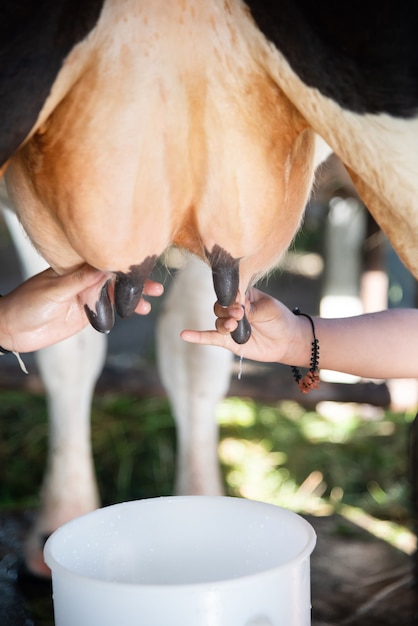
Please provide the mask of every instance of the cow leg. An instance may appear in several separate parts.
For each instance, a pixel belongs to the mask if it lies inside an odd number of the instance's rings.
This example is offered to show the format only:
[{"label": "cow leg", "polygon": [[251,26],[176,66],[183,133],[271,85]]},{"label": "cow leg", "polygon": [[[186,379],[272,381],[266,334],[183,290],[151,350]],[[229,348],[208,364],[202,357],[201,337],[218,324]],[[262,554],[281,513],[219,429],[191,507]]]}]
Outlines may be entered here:
[{"label": "cow leg", "polygon": [[40,351],[37,355],[37,360],[46,391],[49,417],[49,442],[47,467],[42,486],[40,508],[34,525],[28,537],[25,548],[25,557],[29,569],[39,575],[50,574],[43,560],[42,551],[45,540],[55,529],[73,518],[93,510],[99,506],[99,500],[91,448],[90,423],[90,413],[92,398],[96,381],[102,369],[106,352],[106,338],[89,327],[77,335],[63,342]]},{"label": "cow leg", "polygon": [[[97,508],[99,501],[91,452],[90,431],[90,408],[95,384],[103,366],[106,349],[106,337],[88,327],[79,334],[65,341],[40,351],[36,355],[37,361],[46,391],[50,429],[48,460],[41,493],[40,509],[25,546],[26,565],[31,572],[40,575],[49,575],[49,571],[44,563],[42,553],[45,538],[60,525],[79,515]],[[19,254],[25,277],[45,269],[46,265],[26,237],[13,212],[5,210],[5,218]]]},{"label": "cow leg", "polygon": [[157,352],[160,375],[170,400],[177,429],[177,461],[176,492],[180,494],[221,495],[223,491],[218,459],[218,428],[215,417],[216,407],[228,390],[231,368],[232,354],[220,348],[188,344],[180,339],[180,332],[185,328],[206,328],[214,326],[213,304],[216,298],[210,268],[196,258],[191,257],[187,264],[177,272],[157,324]]}]

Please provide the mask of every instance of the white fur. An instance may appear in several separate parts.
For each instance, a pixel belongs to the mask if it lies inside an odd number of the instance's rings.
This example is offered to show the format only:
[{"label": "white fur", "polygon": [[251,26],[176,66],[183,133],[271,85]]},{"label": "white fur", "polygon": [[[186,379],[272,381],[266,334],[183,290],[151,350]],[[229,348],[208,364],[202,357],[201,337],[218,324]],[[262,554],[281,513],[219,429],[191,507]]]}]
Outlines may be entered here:
[{"label": "white fur", "polygon": [[266,62],[274,79],[317,134],[322,137],[343,162],[358,178],[354,183],[363,188],[358,189],[366,205],[387,235],[399,255],[413,273],[418,276],[418,192],[418,118],[406,119],[395,118],[385,114],[361,115],[343,109],[332,100],[324,96],[316,89],[308,87],[301,81],[278,50],[266,43]]},{"label": "white fur", "polygon": [[[36,359],[45,387],[49,417],[49,434],[47,467],[41,492],[41,503],[34,527],[28,537],[25,547],[26,560],[30,569],[40,575],[48,575],[48,569],[43,562],[42,551],[44,538],[66,521],[97,508],[99,499],[91,450],[90,427],[90,411],[94,387],[103,367],[107,343],[105,336],[88,327],[79,334],[65,341],[37,352]],[[10,208],[10,204],[3,192],[0,196],[1,208],[18,253],[25,278],[46,269],[46,263],[37,253]]]},{"label": "white fur", "polygon": [[185,328],[205,329],[214,327],[213,303],[216,299],[210,269],[198,259],[190,256],[187,262],[177,273],[158,320],[157,334],[158,361],[161,378],[171,401],[177,429],[178,448],[176,492],[182,494],[219,495],[224,492],[219,471],[217,447],[218,441],[218,427],[215,419],[216,407],[227,393],[232,359],[232,354],[225,350],[211,346],[189,344],[180,339],[180,332]]}]

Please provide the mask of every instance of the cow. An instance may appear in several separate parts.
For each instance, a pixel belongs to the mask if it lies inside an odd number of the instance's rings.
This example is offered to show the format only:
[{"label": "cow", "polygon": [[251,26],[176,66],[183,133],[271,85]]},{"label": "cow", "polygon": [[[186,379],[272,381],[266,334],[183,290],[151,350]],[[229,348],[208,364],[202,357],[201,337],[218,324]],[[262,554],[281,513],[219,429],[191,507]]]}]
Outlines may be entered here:
[{"label": "cow", "polygon": [[[206,262],[211,269],[216,297],[223,306],[244,295],[248,287],[277,264],[299,228],[314,179],[314,170],[331,148],[343,161],[363,200],[409,269],[417,276],[417,162],[418,46],[407,2],[353,1],[336,7],[328,0],[247,0],[58,0],[34,2],[4,2],[0,14],[2,33],[0,76],[0,165],[17,215],[40,254],[60,274],[87,263],[108,274],[99,293],[91,293],[83,304],[94,328],[107,333],[114,323],[114,308],[122,318],[132,314],[157,258],[170,246],[182,247]],[[251,331],[245,318],[233,338],[244,344]]]}]

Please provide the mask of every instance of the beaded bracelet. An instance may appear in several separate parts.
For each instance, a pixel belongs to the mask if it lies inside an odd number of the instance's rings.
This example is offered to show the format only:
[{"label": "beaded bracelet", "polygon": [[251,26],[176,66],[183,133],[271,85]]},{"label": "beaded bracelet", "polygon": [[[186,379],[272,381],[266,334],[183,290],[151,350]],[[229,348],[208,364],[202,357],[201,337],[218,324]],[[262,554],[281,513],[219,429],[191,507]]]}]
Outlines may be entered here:
[{"label": "beaded bracelet", "polygon": [[311,317],[307,314],[301,313],[298,307],[295,307],[292,312],[296,315],[306,317],[310,322],[312,329],[313,336],[311,358],[309,370],[303,377],[298,367],[294,366],[291,366],[293,376],[300,390],[303,394],[307,394],[313,389],[317,389],[320,380],[319,375],[319,342],[316,336],[314,323]]}]

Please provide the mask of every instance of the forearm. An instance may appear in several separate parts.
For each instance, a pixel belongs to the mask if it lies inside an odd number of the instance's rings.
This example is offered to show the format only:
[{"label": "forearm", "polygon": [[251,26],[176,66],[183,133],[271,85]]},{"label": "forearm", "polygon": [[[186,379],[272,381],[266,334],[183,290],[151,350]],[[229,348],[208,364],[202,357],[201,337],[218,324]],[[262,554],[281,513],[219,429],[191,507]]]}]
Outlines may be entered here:
[{"label": "forearm", "polygon": [[391,378],[418,377],[418,310],[408,309],[394,309],[392,310],[353,317],[337,319],[314,318],[315,326],[320,348],[320,368],[335,370],[370,378]]},{"label": "forearm", "polygon": [[[319,368],[334,370],[369,378],[418,378],[418,309],[394,309],[386,311],[353,317],[333,319],[313,318],[316,336],[319,342]],[[242,307],[238,302],[226,308],[215,304],[216,331],[200,331],[186,330],[182,332],[183,339],[190,342],[224,347],[245,358],[263,362],[274,362],[301,367],[310,367],[313,337],[311,324],[305,315],[295,315],[278,300],[254,288],[247,293],[246,314],[252,328],[251,337],[247,344],[238,346],[232,339],[230,335],[243,315]]]}]

